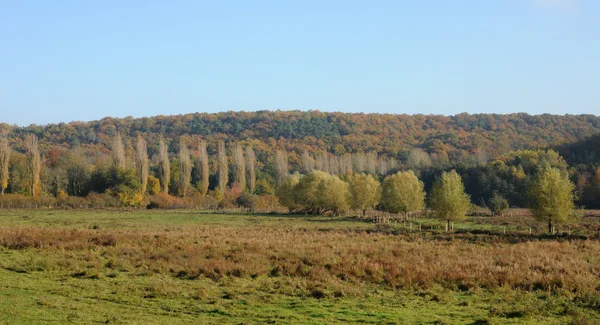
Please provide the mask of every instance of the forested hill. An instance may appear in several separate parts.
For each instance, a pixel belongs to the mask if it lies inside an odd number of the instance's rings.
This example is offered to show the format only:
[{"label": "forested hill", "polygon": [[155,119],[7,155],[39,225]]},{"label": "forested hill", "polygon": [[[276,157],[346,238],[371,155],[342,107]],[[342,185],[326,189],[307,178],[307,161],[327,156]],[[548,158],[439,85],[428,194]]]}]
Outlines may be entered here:
[{"label": "forested hill", "polygon": [[[493,114],[461,114],[453,116],[425,115],[362,114],[291,111],[260,111],[250,112],[199,113],[182,115],[139,118],[105,118],[98,121],[65,123],[22,127],[1,125],[16,150],[22,148],[21,140],[25,134],[34,133],[39,137],[42,148],[60,146],[68,148],[80,145],[90,148],[110,148],[110,139],[118,132],[130,140],[141,133],[148,141],[151,152],[155,147],[161,134],[167,140],[177,140],[181,135],[188,134],[195,138],[207,139],[210,147],[217,140],[246,141],[259,150],[280,147],[295,152],[326,150],[334,154],[342,154],[348,152],[376,152],[403,160],[412,147],[421,147],[431,154],[447,154],[451,161],[458,162],[468,156],[480,151],[491,157],[514,149],[543,148],[579,141],[600,133],[600,117],[592,115],[529,115],[524,113],[503,115]],[[170,141],[172,152],[177,150],[178,141]]]}]

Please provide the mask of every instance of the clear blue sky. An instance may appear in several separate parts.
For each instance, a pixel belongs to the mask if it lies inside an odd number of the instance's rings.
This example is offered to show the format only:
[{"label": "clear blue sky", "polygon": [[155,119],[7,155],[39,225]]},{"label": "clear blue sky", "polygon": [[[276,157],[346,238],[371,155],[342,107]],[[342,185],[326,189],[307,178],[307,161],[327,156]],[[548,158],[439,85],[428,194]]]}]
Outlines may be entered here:
[{"label": "clear blue sky", "polygon": [[480,0],[357,1],[349,0],[249,1],[59,1],[0,0],[0,121],[22,125],[97,119],[107,116],[146,116],[231,110],[290,109],[355,112],[420,113],[446,114],[489,112],[504,113],[517,112],[566,114],[587,113],[600,114],[600,0]]}]

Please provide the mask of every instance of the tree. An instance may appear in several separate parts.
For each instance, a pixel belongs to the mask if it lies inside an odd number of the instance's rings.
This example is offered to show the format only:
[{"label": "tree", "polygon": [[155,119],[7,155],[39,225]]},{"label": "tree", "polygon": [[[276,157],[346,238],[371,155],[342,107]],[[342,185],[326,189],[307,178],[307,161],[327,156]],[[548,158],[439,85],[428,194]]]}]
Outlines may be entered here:
[{"label": "tree", "polygon": [[446,220],[448,224],[448,229],[450,229],[450,222],[455,221],[464,220],[470,207],[470,196],[464,192],[464,187],[460,175],[454,170],[448,172],[444,172],[441,176],[435,183],[432,190],[430,205],[434,215],[441,219]]},{"label": "tree", "polygon": [[29,186],[31,190],[32,196],[36,196],[40,194],[41,186],[40,180],[41,164],[41,157],[38,144],[38,139],[36,135],[30,134],[25,137],[26,158],[27,166],[30,178]]},{"label": "tree", "polygon": [[66,172],[67,182],[66,186],[68,194],[74,196],[83,196],[88,194],[90,184],[89,183],[91,176],[90,166],[87,162],[80,149],[77,149],[70,152],[67,157],[66,166]]},{"label": "tree", "polygon": [[179,170],[180,174],[179,183],[179,190],[181,195],[185,197],[190,185],[192,169],[192,163],[190,155],[190,152],[184,137],[180,137],[179,156]]},{"label": "tree", "polygon": [[283,182],[285,178],[288,174],[288,159],[287,154],[285,151],[281,150],[277,150],[275,153],[275,173],[276,187],[279,187]]},{"label": "tree", "polygon": [[332,211],[334,215],[338,215],[350,208],[349,200],[350,196],[348,183],[342,181],[339,177],[331,175],[327,175],[319,184],[317,188],[317,201],[321,212]]},{"label": "tree", "polygon": [[298,184],[294,187],[293,196],[299,208],[307,212],[314,214],[320,214],[322,210],[319,203],[319,199],[318,186],[325,178],[329,176],[326,172],[315,170],[313,172],[299,179]]},{"label": "tree", "polygon": [[249,193],[253,194],[255,190],[256,186],[256,156],[254,151],[251,146],[247,146],[246,149],[246,154],[247,164],[246,164],[248,172],[247,174],[248,176],[248,185]]},{"label": "tree", "polygon": [[549,233],[553,233],[553,224],[561,224],[567,222],[573,215],[575,197],[574,192],[575,186],[569,179],[567,174],[556,168],[551,167],[540,171],[530,184],[528,194],[529,206],[535,218],[540,221],[547,221]]},{"label": "tree", "polygon": [[0,140],[0,192],[3,196],[5,190],[8,186],[9,174],[9,169],[11,150],[7,139],[3,137]]},{"label": "tree", "polygon": [[233,170],[234,182],[238,183],[243,192],[246,190],[246,168],[245,164],[244,151],[242,146],[239,142],[235,142],[233,146],[233,153],[232,151],[233,159]]},{"label": "tree", "polygon": [[423,210],[425,207],[425,198],[426,194],[424,188],[424,184],[417,177],[413,171],[405,171],[386,177],[383,183],[382,189],[381,204],[384,210],[393,213],[406,213]]},{"label": "tree", "polygon": [[302,156],[301,155],[302,167],[302,172],[305,174],[309,174],[314,169],[315,161],[312,157],[307,150],[304,150]]},{"label": "tree", "polygon": [[137,175],[133,169],[126,168],[122,168],[112,165],[104,165],[94,170],[91,176],[93,189],[95,192],[102,193],[109,193],[118,198],[121,203],[126,206],[139,206],[143,201],[143,196],[140,190],[140,184]]},{"label": "tree", "polygon": [[209,160],[205,141],[201,141],[198,148],[199,154],[198,164],[200,179],[197,185],[198,189],[202,195],[206,195],[208,191],[209,183]]},{"label": "tree", "polygon": [[407,164],[409,167],[416,168],[427,167],[431,165],[431,159],[428,153],[423,150],[419,148],[413,148],[415,149],[411,150],[407,159]]},{"label": "tree", "polygon": [[299,182],[300,178],[298,174],[293,174],[285,177],[285,178],[277,190],[276,194],[279,199],[280,204],[285,207],[289,209],[290,213],[299,207],[297,200],[296,193],[296,186]]},{"label": "tree", "polygon": [[165,140],[161,137],[159,141],[158,166],[158,174],[161,185],[161,193],[168,194],[171,174],[170,159],[169,161],[168,149],[166,145]]},{"label": "tree", "polygon": [[126,164],[125,151],[122,139],[120,133],[117,133],[113,139],[112,148],[112,157],[114,166],[118,167],[119,168],[125,168]]},{"label": "tree", "polygon": [[497,194],[495,194],[490,200],[488,204],[488,206],[491,212],[495,215],[502,215],[504,211],[508,210],[509,208],[509,204],[507,200],[501,196]]},{"label": "tree", "polygon": [[219,141],[218,144],[218,187],[224,194],[228,181],[228,164],[226,152],[225,145],[223,141]]},{"label": "tree", "polygon": [[363,173],[364,174],[356,174],[349,177],[349,182],[350,204],[351,208],[361,210],[363,215],[366,215],[366,211],[375,207],[379,204],[381,196],[381,187],[379,182],[372,175],[368,175]]},{"label": "tree", "polygon": [[312,173],[301,178],[295,187],[294,185],[293,196],[298,207],[313,214],[320,214],[331,210],[335,215],[347,210],[349,206],[350,195],[347,183],[341,180],[340,178],[321,171],[313,171]]},{"label": "tree", "polygon": [[138,135],[136,145],[136,158],[135,162],[136,168],[136,173],[138,177],[139,181],[141,185],[140,190],[142,194],[146,193],[148,183],[149,167],[147,147],[146,141],[142,137],[141,135]]}]

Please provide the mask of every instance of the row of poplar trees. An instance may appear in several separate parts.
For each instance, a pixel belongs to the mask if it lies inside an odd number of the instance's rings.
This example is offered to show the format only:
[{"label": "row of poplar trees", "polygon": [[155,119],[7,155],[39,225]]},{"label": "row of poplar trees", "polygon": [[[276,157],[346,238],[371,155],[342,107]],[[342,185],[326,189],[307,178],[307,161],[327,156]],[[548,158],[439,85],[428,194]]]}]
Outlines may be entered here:
[{"label": "row of poplar trees", "polygon": [[[193,168],[197,168],[198,178],[196,188],[203,196],[208,192],[210,179],[209,157],[205,141],[198,142],[198,157],[193,161],[189,146],[186,140],[183,136],[180,140],[177,158],[179,177],[177,186],[180,195],[185,196],[191,186]],[[254,151],[249,145],[245,148],[237,142],[232,145],[232,158],[233,182],[237,183],[243,189],[247,188],[250,193],[254,191],[256,184],[256,174],[255,170],[256,158]],[[160,186],[160,192],[167,194],[170,189],[172,168],[167,145],[162,137],[159,141],[159,147],[157,159],[157,175]],[[146,193],[149,176],[149,161],[146,141],[139,135],[136,142],[135,170],[141,185],[141,192]],[[229,181],[229,171],[228,160],[224,141],[219,141],[217,147],[217,188],[221,191],[225,190]],[[126,161],[122,138],[117,134],[114,139],[112,154],[115,166],[125,169]]]}]

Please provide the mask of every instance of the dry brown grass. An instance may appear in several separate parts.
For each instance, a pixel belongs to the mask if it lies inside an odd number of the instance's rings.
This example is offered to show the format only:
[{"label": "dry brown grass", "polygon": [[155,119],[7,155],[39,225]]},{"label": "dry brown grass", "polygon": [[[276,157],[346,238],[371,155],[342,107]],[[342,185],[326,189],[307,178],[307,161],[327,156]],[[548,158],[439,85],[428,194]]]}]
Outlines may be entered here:
[{"label": "dry brown grass", "polygon": [[273,227],[231,228],[221,226],[171,227],[158,231],[138,230],[70,229],[31,227],[0,227],[0,245],[8,249],[33,250],[44,262],[18,266],[25,271],[39,269],[57,269],[70,272],[75,276],[106,276],[113,272],[127,272],[140,275],[158,273],[189,279],[207,277],[217,281],[229,277],[300,277],[318,286],[328,287],[346,283],[367,282],[401,288],[424,288],[439,286],[454,290],[505,287],[529,290],[558,290],[581,294],[597,296],[600,289],[600,242],[591,240],[555,241],[532,241],[513,244],[502,242],[487,243],[472,241],[450,236],[443,240],[439,240],[359,231],[304,229],[286,229]]}]

